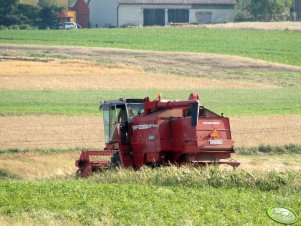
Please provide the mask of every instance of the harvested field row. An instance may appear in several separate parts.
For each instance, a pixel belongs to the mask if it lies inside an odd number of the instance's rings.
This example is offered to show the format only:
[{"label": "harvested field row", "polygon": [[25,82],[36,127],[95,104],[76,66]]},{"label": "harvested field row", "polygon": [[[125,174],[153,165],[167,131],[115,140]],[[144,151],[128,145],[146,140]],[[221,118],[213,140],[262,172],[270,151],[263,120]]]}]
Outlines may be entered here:
[{"label": "harvested field row", "polygon": [[247,29],[266,30],[288,30],[301,31],[301,22],[282,21],[284,22],[243,22],[227,23],[219,24],[201,25],[202,27],[211,28],[217,28],[236,29]]},{"label": "harvested field row", "polygon": [[96,63],[81,60],[63,61],[56,60],[44,62],[22,61],[0,61],[0,89],[33,89],[37,90],[46,89],[70,89],[74,90],[79,89],[165,89],[205,89],[212,88],[216,89],[227,88],[265,88],[276,87],[273,85],[257,83],[255,81],[237,80],[224,80],[211,78],[193,77],[187,77],[176,75],[169,75],[157,73],[146,72],[141,68],[132,66],[116,65],[113,67],[104,66]]},{"label": "harvested field row", "polygon": [[270,145],[274,146],[288,144],[301,144],[301,137],[298,131],[301,131],[301,115],[283,115],[275,116],[269,115],[271,116],[241,116],[231,117],[230,119],[232,130],[232,135],[235,141],[237,146],[245,146],[247,147],[263,145]]},{"label": "harvested field row", "polygon": [[[45,154],[35,152],[31,152],[16,154],[2,154],[0,160],[0,170],[6,170],[14,175],[27,179],[46,178],[50,178],[59,176],[74,175],[77,169],[74,164],[80,155],[80,151],[77,152]],[[301,171],[301,154],[266,155],[243,156],[235,154],[231,156],[242,164],[238,168],[251,172],[253,171],[262,172],[274,171],[283,172],[287,170]],[[224,168],[226,166],[220,166],[220,168]],[[228,166],[227,169],[231,169]]]},{"label": "harvested field row", "polygon": [[234,154],[232,157],[236,160],[240,162],[242,164],[238,167],[247,171],[254,171],[263,172],[270,171],[274,170],[279,172],[283,172],[287,170],[295,170],[300,172],[301,170],[301,156],[300,154],[296,154],[274,155],[265,155],[243,156]]},{"label": "harvested field row", "polygon": [[[65,116],[2,116],[0,119],[0,149],[19,148],[64,148],[89,147],[102,148],[103,144],[103,126],[101,117],[97,116],[86,117],[82,116],[73,117]],[[231,117],[232,134],[237,147],[249,147],[263,145],[261,144],[275,146],[289,144],[301,144],[301,137],[298,132],[301,128],[301,115],[280,115],[278,116],[251,116]]]},{"label": "harvested field row", "polygon": [[84,147],[89,147],[102,148],[103,144],[103,136],[104,138],[103,129],[102,118],[98,116],[85,117],[59,116],[22,116],[20,117],[0,117],[0,148],[4,149],[13,148],[61,148]]},{"label": "harvested field row", "polygon": [[0,169],[9,171],[11,173],[20,177],[29,179],[42,178],[48,178],[60,176],[64,176],[69,174],[75,175],[76,169],[75,164],[75,160],[79,158],[81,152],[64,153],[44,154],[36,153],[30,152],[32,153],[16,154],[5,154],[1,155],[0,164]]},{"label": "harvested field row", "polygon": [[[127,68],[134,69],[147,72],[157,72],[165,74],[171,74],[192,76],[210,79],[225,80],[233,81],[238,80],[260,83],[267,85],[288,86],[301,86],[300,77],[301,67],[272,63],[260,60],[256,60],[243,57],[212,54],[189,53],[177,52],[173,53],[167,52],[161,52],[99,48],[77,47],[36,46],[28,45],[0,45],[1,56],[0,58],[5,63],[7,60],[43,62],[46,64],[53,59],[78,59],[82,60],[93,61],[111,68]],[[86,64],[78,70],[82,71],[85,70]],[[88,69],[83,75],[87,76],[89,71]],[[66,69],[62,74],[68,73]],[[87,66],[92,64],[87,62]]]},{"label": "harvested field row", "polygon": [[140,67],[148,70],[163,71],[167,70],[179,74],[175,69],[180,70],[192,70],[193,68],[198,69],[199,73],[207,69],[213,72],[230,71],[235,69],[257,71],[301,71],[301,67],[269,62],[250,58],[231,55],[225,55],[205,53],[181,52],[164,52],[141,50],[136,50],[112,48],[81,47],[53,46],[25,45],[16,45],[0,44],[1,55],[0,59],[3,60],[12,59],[16,60],[39,61],[47,62],[52,59],[71,59],[96,60],[100,63],[113,64],[125,64],[135,66],[140,65]]}]

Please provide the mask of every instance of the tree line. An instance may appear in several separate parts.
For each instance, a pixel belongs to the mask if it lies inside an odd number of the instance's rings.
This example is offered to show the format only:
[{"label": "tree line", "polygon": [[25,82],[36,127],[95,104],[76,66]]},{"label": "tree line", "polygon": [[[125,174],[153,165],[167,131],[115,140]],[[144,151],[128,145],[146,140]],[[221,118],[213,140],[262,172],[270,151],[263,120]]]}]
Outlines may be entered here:
[{"label": "tree line", "polygon": [[[51,0],[39,0],[38,5],[21,4],[18,0],[0,0],[0,26],[9,27],[16,26],[21,29],[36,28],[42,29],[51,28],[51,29],[58,28],[58,22],[57,14],[63,11],[63,8],[58,6]],[[294,0],[236,0],[236,12],[235,21],[269,21],[295,19],[295,15],[293,4]],[[69,0],[70,3],[75,0]]]},{"label": "tree line", "polygon": [[57,15],[58,13],[63,11],[63,8],[58,6],[54,4],[48,0],[40,0],[38,5],[34,5],[24,4],[20,3],[19,0],[0,0],[0,25],[7,27],[15,27],[23,29],[34,28],[44,29],[49,28],[53,29],[58,27],[59,22]]},{"label": "tree line", "polygon": [[290,20],[295,20],[296,14],[294,11],[294,0],[236,0],[236,21],[269,21]]}]

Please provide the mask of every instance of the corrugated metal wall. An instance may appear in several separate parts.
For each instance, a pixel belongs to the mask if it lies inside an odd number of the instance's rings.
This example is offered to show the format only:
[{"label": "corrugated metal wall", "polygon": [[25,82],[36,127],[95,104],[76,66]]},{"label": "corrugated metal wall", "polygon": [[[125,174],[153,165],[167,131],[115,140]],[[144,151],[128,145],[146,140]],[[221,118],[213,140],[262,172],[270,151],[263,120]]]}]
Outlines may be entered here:
[{"label": "corrugated metal wall", "polygon": [[294,0],[295,2],[295,8],[297,19],[301,19],[301,0]]},{"label": "corrugated metal wall", "polygon": [[90,11],[90,27],[104,27],[117,26],[117,11],[118,5],[117,0],[95,0],[93,1],[91,0],[89,5]]}]

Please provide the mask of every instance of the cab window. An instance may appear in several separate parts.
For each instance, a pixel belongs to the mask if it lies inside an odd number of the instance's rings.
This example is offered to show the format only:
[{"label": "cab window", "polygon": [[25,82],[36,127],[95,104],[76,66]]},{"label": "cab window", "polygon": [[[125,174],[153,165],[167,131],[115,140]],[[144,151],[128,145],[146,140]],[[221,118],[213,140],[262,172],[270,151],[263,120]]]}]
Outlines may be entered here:
[{"label": "cab window", "polygon": [[144,104],[142,103],[129,103],[126,105],[127,111],[127,113],[129,121],[135,116],[138,115],[142,114],[144,111]]}]

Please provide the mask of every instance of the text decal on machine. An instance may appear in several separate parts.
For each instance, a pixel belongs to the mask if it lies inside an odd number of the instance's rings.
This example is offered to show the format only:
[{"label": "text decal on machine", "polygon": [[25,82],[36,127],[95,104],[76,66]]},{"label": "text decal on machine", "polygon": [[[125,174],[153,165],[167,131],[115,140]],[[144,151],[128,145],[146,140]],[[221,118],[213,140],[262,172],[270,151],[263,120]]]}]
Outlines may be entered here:
[{"label": "text decal on machine", "polygon": [[205,125],[219,125],[220,123],[221,122],[211,121],[206,121],[202,123]]},{"label": "text decal on machine", "polygon": [[133,130],[139,130],[153,128],[158,128],[159,127],[158,124],[140,124],[142,125],[138,125],[132,126]]}]

